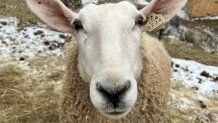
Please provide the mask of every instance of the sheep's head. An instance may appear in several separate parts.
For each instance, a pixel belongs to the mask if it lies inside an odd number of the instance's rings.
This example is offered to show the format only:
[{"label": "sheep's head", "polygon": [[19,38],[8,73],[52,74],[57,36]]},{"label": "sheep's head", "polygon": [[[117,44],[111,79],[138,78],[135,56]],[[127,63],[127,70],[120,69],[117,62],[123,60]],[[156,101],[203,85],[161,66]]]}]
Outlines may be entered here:
[{"label": "sheep's head", "polygon": [[59,31],[72,33],[76,38],[78,43],[79,51],[78,64],[80,75],[87,83],[90,83],[90,97],[93,104],[102,114],[110,118],[119,118],[125,116],[135,104],[137,97],[137,77],[138,79],[142,68],[140,54],[140,39],[143,28],[147,21],[147,16],[152,13],[161,14],[167,22],[169,20],[174,16],[176,12],[184,6],[186,0],[153,0],[145,7],[142,10],[138,11],[135,6],[128,2],[120,2],[116,4],[108,4],[98,5],[90,4],[84,7],[77,13],[73,12],[67,8],[58,0],[26,0],[31,10],[50,26]]}]

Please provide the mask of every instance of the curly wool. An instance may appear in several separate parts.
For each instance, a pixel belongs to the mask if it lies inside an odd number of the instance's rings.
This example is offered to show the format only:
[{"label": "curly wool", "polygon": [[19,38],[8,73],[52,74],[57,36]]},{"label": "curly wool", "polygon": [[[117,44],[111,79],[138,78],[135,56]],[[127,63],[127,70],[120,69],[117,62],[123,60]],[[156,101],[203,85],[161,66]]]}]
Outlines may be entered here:
[{"label": "curly wool", "polygon": [[90,100],[89,93],[89,84],[83,81],[79,75],[78,66],[78,48],[75,42],[72,41],[67,51],[66,62],[67,63],[65,80],[63,88],[63,96],[61,105],[62,113],[61,111],[60,121],[64,123],[166,123],[168,118],[167,113],[168,108],[167,104],[168,100],[168,94],[170,86],[170,78],[171,74],[170,63],[170,58],[161,43],[157,39],[153,38],[147,34],[143,34],[141,41],[141,55],[143,67],[141,75],[137,80],[138,84],[138,96],[137,101],[135,105],[127,116],[118,120],[109,119],[102,115],[97,110],[93,105]]}]

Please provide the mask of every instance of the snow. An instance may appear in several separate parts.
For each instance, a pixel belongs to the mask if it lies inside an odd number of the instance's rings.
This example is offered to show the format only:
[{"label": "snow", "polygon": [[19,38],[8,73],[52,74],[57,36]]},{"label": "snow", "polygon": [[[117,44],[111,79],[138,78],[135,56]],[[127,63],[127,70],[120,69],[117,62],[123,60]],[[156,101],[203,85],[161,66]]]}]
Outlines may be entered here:
[{"label": "snow", "polygon": [[206,16],[204,17],[193,18],[190,20],[194,21],[199,20],[218,20],[218,16]]},{"label": "snow", "polygon": [[31,57],[37,55],[43,56],[46,55],[50,55],[63,56],[63,54],[60,49],[59,47],[65,43],[66,39],[66,38],[70,38],[70,34],[67,34],[54,31],[43,27],[47,27],[44,25],[40,24],[36,25],[32,25],[28,23],[26,24],[29,26],[22,26],[20,25],[20,21],[15,18],[11,17],[9,18],[1,17],[0,20],[0,54],[1,54],[6,57],[13,57],[17,58],[24,57],[26,58]]},{"label": "snow", "polygon": [[97,3],[99,1],[97,0],[82,0],[82,4],[85,5],[91,3]]},{"label": "snow", "polygon": [[204,65],[196,62],[194,61],[190,61],[179,59],[173,59],[173,74],[172,79],[178,81],[178,80],[182,80],[183,84],[188,88],[197,88],[197,92],[198,96],[199,99],[203,99],[207,98],[216,99],[218,100],[218,67]]}]

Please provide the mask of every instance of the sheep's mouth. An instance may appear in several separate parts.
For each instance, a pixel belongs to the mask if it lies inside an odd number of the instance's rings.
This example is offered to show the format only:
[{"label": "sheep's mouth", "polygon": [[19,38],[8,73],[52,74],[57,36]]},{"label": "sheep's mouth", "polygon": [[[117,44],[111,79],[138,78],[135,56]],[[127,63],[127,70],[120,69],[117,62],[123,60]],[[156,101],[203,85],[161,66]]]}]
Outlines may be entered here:
[{"label": "sheep's mouth", "polygon": [[106,112],[102,113],[102,114],[111,119],[119,119],[123,117],[128,114],[129,110],[125,110],[127,111],[118,111]]},{"label": "sheep's mouth", "polygon": [[110,112],[105,114],[112,115],[121,115],[125,113],[125,111],[120,112],[116,111],[113,112]]}]

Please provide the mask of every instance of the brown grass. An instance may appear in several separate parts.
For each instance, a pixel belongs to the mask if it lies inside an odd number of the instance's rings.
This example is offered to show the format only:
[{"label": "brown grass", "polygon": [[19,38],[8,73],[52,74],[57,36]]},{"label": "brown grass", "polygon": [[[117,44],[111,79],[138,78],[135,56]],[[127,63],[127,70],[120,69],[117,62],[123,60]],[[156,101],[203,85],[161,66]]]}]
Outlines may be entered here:
[{"label": "brown grass", "polygon": [[23,21],[27,21],[35,23],[36,21],[40,21],[39,20],[35,15],[34,16],[27,6],[25,0],[0,0],[0,15],[7,16],[17,17],[18,18]]},{"label": "brown grass", "polygon": [[[27,6],[26,1],[27,0],[0,0],[0,15],[7,16],[9,16],[16,17],[22,21],[28,21],[32,23],[37,23],[35,22],[40,21],[40,19],[33,14]],[[79,6],[79,2],[73,2],[76,4],[70,4],[70,8],[76,11],[75,8],[76,10]]]},{"label": "brown grass", "polygon": [[175,58],[179,58],[189,60],[194,60],[204,64],[209,65],[218,66],[218,54],[216,53],[210,53],[199,47],[193,46],[188,46],[190,45],[184,42],[178,41],[171,41],[167,40],[169,41],[163,41],[164,44],[170,55]]},{"label": "brown grass", "polygon": [[58,122],[58,115],[59,108],[58,104],[61,81],[62,81],[63,69],[61,58],[54,58],[38,57],[30,60],[29,63],[30,65],[28,69],[23,69],[17,65],[15,63],[0,67],[0,108],[0,123],[39,123]]}]

